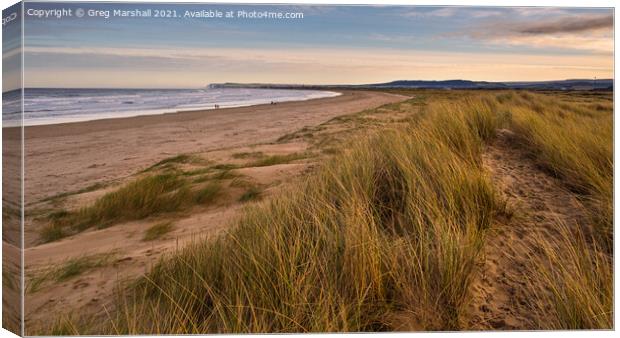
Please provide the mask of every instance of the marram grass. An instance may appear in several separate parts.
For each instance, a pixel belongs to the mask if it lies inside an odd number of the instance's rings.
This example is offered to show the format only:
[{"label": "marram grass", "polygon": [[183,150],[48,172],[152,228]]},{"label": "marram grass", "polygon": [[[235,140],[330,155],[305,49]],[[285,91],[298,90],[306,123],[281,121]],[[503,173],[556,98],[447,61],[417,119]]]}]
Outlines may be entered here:
[{"label": "marram grass", "polygon": [[[420,330],[460,329],[460,316],[479,251],[495,214],[501,212],[503,207],[480,163],[483,138],[493,136],[480,130],[493,127],[479,124],[494,123],[492,118],[473,117],[468,114],[491,114],[490,111],[467,109],[455,113],[461,115],[452,121],[432,112],[420,125],[397,131],[390,131],[352,143],[341,157],[328,163],[317,173],[268,201],[246,208],[233,231],[214,241],[196,243],[163,260],[135,286],[127,290],[108,324],[92,332],[121,333],[294,332],[373,331],[396,329],[393,318],[406,315]],[[449,130],[461,130],[458,141],[449,136]]]},{"label": "marram grass", "polygon": [[495,216],[505,212],[505,205],[482,164],[482,153],[499,128],[510,128],[523,142],[517,146],[531,151],[534,160],[555,175],[595,210],[593,237],[558,224],[558,238],[543,236],[532,241],[541,255],[532,255],[534,269],[523,278],[531,309],[542,314],[538,329],[610,328],[612,323],[611,260],[607,249],[611,218],[611,140],[609,104],[567,103],[555,97],[521,92],[500,92],[496,94],[466,94],[464,99],[430,103],[406,127],[386,128],[350,142],[316,172],[273,197],[246,207],[228,234],[213,240],[198,241],[161,260],[147,275],[121,290],[111,309],[100,316],[61,317],[47,332],[70,334],[105,334],[315,332],[469,329],[466,310],[477,262],[484,258],[482,250],[487,230],[495,226]]}]

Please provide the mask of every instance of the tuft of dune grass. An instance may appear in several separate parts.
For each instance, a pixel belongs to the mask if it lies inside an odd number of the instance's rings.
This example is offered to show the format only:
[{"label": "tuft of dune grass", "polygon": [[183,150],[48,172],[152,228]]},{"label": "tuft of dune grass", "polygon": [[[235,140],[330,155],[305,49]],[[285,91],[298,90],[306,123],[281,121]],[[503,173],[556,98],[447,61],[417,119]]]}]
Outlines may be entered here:
[{"label": "tuft of dune grass", "polygon": [[194,155],[184,154],[181,154],[164,159],[145,169],[140,173],[143,173],[161,169],[173,169],[175,164],[198,163],[209,163],[198,156]]},{"label": "tuft of dune grass", "polygon": [[104,228],[118,221],[141,219],[157,213],[175,211],[189,198],[190,193],[178,176],[171,174],[162,174],[143,178],[132,182],[115,191],[106,194],[97,200],[91,205],[73,212],[67,212],[57,217],[52,218],[50,226],[41,233],[43,241],[50,241],[63,236],[64,232],[79,231],[92,227]]},{"label": "tuft of dune grass", "polygon": [[264,153],[259,151],[255,151],[253,152],[244,152],[236,153],[232,154],[232,157],[236,159],[258,158],[265,156],[264,155]]},{"label": "tuft of dune grass", "polygon": [[213,179],[218,180],[232,179],[241,176],[232,170],[223,170],[213,175],[212,176]]},{"label": "tuft of dune grass", "polygon": [[50,224],[42,229],[40,233],[41,239],[45,242],[54,241],[89,228],[104,228],[119,222],[143,219],[150,216],[182,210],[196,204],[205,204],[214,202],[222,190],[220,182],[210,182],[198,189],[192,189],[182,177],[176,174],[168,173],[149,176],[131,182],[115,191],[106,194],[90,205],[75,211],[65,211],[53,213],[50,217]]},{"label": "tuft of dune grass", "polygon": [[541,320],[537,324],[541,329],[573,330],[578,329],[613,329],[613,266],[612,261],[606,253],[604,248],[599,246],[596,239],[589,236],[579,227],[570,227],[566,224],[557,223],[557,234],[552,242],[544,241],[539,236],[535,239],[535,244],[539,251],[543,253],[543,259],[532,259],[535,265],[531,275],[527,276],[527,284],[530,294],[527,298],[533,310]]},{"label": "tuft of dune grass", "polygon": [[98,182],[91,185],[81,189],[74,191],[61,193],[45,198],[40,201],[44,202],[58,200],[73,195],[77,195],[85,193],[94,191],[105,187],[105,183]]},{"label": "tuft of dune grass", "polygon": [[221,183],[217,182],[211,182],[206,185],[195,192],[194,198],[195,204],[203,204],[210,203],[214,202],[216,198],[220,195],[222,191],[222,187]]},{"label": "tuft of dune grass", "polygon": [[251,186],[240,196],[239,201],[242,202],[247,202],[255,200],[260,199],[262,195],[262,191],[259,187]]},{"label": "tuft of dune grass", "polygon": [[159,239],[174,229],[174,226],[172,222],[163,222],[155,224],[146,230],[143,237],[143,241],[151,241]]},{"label": "tuft of dune grass", "polygon": [[276,155],[266,156],[249,163],[247,166],[250,167],[255,167],[270,166],[280,164],[284,164],[292,162],[298,160],[303,159],[308,157],[308,154],[295,153],[290,154],[282,155]]},{"label": "tuft of dune grass", "polygon": [[80,275],[90,270],[105,266],[115,257],[115,253],[103,253],[72,258],[35,274],[27,279],[27,288],[28,292],[35,292],[40,289],[42,285],[50,281],[59,283]]}]

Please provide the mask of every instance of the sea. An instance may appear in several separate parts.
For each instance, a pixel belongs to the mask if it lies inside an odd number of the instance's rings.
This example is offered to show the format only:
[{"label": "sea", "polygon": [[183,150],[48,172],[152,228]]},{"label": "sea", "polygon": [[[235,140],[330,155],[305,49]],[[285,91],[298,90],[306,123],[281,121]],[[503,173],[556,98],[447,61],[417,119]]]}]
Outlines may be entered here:
[{"label": "sea", "polygon": [[[338,96],[336,92],[316,90],[279,89],[233,88],[177,89],[72,89],[28,88],[24,91],[24,105],[23,126],[44,125],[145,115],[152,115],[185,111],[215,109],[216,105],[220,108],[249,106],[274,102],[300,101],[319,98]],[[21,111],[20,90],[3,93],[2,112],[3,127],[18,126],[22,118]]]}]

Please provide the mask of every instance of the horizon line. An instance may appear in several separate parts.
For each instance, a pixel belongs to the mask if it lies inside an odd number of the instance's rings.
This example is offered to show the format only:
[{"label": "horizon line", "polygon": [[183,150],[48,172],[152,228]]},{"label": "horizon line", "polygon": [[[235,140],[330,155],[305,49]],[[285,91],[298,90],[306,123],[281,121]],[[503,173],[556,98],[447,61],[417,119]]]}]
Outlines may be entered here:
[{"label": "horizon line", "polygon": [[473,80],[458,78],[450,78],[452,79],[436,80],[408,79],[401,79],[384,82],[357,84],[318,84],[296,83],[257,82],[221,82],[209,83],[200,87],[169,87],[165,88],[161,87],[72,87],[48,87],[50,86],[40,87],[36,86],[30,87],[22,87],[1,92],[6,93],[18,90],[37,89],[114,89],[118,90],[122,89],[145,90],[178,90],[207,89],[212,85],[230,84],[249,85],[267,85],[290,86],[307,86],[318,87],[341,86],[353,86],[360,87],[381,84],[388,84],[393,82],[406,81],[438,82],[457,81],[479,82],[503,84],[514,83],[543,83],[552,82],[575,81],[614,81],[614,78],[572,78],[530,81],[526,80],[495,81],[481,80]]}]

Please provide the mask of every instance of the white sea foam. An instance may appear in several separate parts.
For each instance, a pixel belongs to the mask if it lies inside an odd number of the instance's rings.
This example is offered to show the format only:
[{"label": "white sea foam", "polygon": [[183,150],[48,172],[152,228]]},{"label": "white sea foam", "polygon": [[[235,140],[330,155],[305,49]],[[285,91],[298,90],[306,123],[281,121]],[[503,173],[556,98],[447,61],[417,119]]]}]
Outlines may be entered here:
[{"label": "white sea foam", "polygon": [[[40,89],[25,89],[23,122],[25,126],[52,124],[114,118],[171,113],[182,111],[214,109],[217,104],[220,108],[248,106],[273,102],[299,101],[341,95],[332,91],[272,89],[236,88],[185,90],[168,89],[162,90],[128,89]],[[14,93],[3,93],[3,127],[19,125],[22,117],[19,96]]]}]

